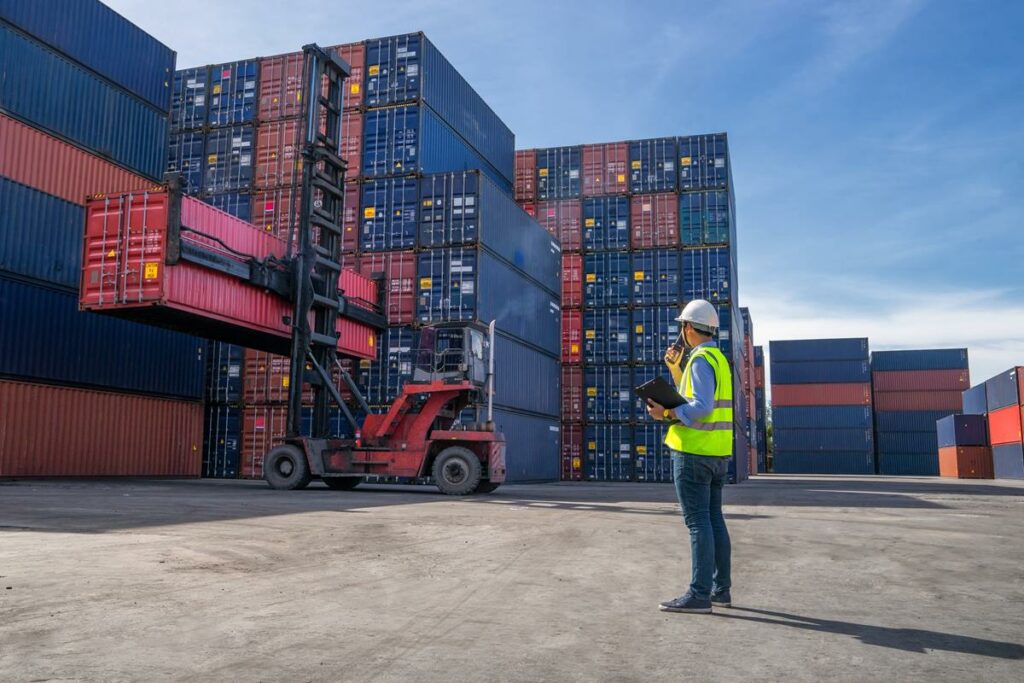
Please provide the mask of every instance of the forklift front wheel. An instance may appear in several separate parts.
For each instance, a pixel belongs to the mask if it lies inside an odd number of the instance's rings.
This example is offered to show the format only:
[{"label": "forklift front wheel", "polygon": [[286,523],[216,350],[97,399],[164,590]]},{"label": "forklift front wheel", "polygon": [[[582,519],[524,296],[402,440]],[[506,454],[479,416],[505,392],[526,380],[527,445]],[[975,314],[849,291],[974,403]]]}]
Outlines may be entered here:
[{"label": "forklift front wheel", "polygon": [[482,466],[478,456],[467,448],[456,446],[452,446],[440,452],[433,463],[433,476],[436,484],[442,493],[449,495],[467,495],[474,492],[480,483],[482,475]]},{"label": "forklift front wheel", "polygon": [[304,453],[298,448],[292,445],[281,445],[272,449],[264,458],[264,477],[272,488],[282,490],[292,490],[305,488],[311,482],[311,477],[308,464]]}]

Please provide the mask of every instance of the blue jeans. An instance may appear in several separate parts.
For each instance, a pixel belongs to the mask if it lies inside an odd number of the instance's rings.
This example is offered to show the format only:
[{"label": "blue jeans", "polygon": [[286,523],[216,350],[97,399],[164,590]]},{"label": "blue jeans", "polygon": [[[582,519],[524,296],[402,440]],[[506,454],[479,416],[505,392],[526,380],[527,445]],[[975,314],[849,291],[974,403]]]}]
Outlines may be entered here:
[{"label": "blue jeans", "polygon": [[722,491],[728,474],[728,458],[703,456],[672,451],[674,481],[685,523],[689,530],[691,545],[692,577],[689,590],[695,598],[707,600],[711,594],[731,588],[731,543],[722,510]]}]

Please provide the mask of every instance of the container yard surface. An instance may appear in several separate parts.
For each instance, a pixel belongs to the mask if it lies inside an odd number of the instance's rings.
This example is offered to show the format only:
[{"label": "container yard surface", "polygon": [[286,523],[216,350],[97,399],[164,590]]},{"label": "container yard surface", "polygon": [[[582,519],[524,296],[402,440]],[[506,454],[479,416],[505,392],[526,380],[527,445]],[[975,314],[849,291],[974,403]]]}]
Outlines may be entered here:
[{"label": "container yard surface", "polygon": [[424,489],[330,491],[318,484],[303,492],[272,491],[258,481],[12,481],[0,485],[0,680],[394,680],[675,681],[826,680],[1019,681],[1024,662],[1024,527],[1024,482],[953,481],[917,478],[759,476],[724,493],[734,548],[734,607],[709,616],[660,613],[657,602],[681,593],[689,570],[689,548],[670,485],[601,483],[503,487],[493,495],[453,500]]}]

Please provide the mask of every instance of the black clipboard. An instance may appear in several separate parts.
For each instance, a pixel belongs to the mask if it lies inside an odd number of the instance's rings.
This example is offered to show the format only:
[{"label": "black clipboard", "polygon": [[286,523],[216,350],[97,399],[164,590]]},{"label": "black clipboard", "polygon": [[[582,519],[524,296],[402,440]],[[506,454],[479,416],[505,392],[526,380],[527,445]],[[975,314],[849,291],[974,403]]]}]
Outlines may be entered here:
[{"label": "black clipboard", "polygon": [[673,409],[683,404],[686,400],[662,377],[658,377],[653,380],[647,382],[643,384],[635,389],[637,395],[646,401],[650,400],[668,409]]}]

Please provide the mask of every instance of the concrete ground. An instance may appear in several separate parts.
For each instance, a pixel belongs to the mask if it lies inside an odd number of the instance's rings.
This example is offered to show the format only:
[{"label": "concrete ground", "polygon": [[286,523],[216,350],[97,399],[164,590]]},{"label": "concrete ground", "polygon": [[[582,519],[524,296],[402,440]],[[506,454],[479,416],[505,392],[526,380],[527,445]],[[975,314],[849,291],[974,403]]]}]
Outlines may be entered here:
[{"label": "concrete ground", "polygon": [[961,482],[931,479],[765,476],[726,490],[727,513],[734,544],[734,607],[705,616],[660,613],[656,603],[684,591],[690,552],[671,486],[614,484],[508,486],[489,496],[451,500],[426,489],[331,491],[318,484],[299,492],[273,492],[257,481],[0,482],[0,680],[495,681],[823,681],[1024,681],[1024,484],[1002,482]]}]

